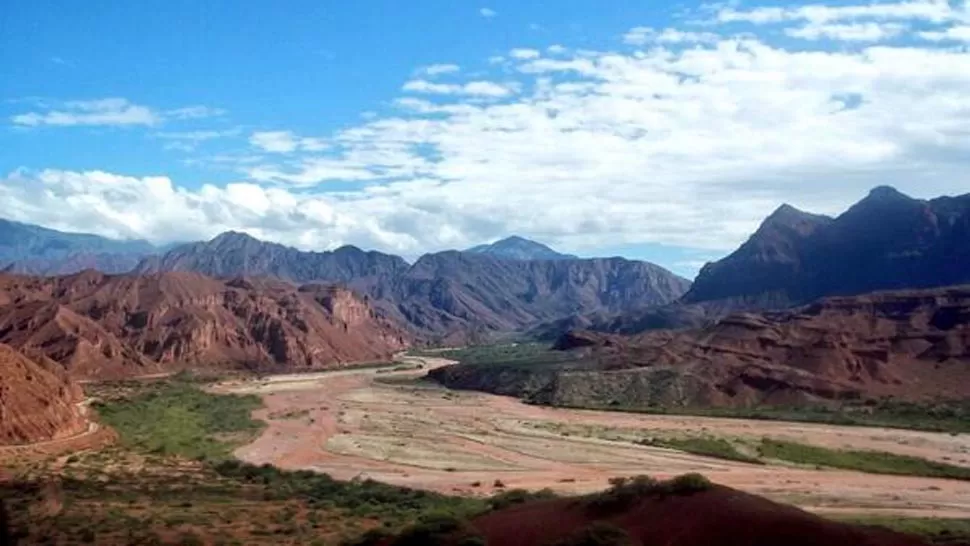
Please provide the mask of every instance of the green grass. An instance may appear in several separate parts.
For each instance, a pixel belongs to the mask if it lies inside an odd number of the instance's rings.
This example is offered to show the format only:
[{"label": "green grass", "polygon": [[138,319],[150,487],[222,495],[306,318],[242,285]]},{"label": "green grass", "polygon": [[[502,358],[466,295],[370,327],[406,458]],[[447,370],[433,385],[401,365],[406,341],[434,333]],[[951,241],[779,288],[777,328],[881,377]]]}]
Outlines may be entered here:
[{"label": "green grass", "polygon": [[800,464],[830,467],[877,474],[906,475],[964,480],[970,480],[970,468],[963,467],[916,457],[876,451],[850,450],[839,450],[787,441],[764,438],[759,447],[759,454],[765,458],[782,460]]},{"label": "green grass", "polygon": [[637,443],[644,445],[668,448],[693,454],[715,458],[757,464],[764,464],[760,459],[741,453],[734,444],[722,438],[706,437],[690,437],[688,438],[673,438],[644,440]]},{"label": "green grass", "polygon": [[250,439],[263,427],[263,423],[251,419],[251,412],[262,406],[258,396],[218,395],[205,392],[195,384],[178,381],[156,384],[130,398],[109,400],[95,405],[102,420],[117,431],[124,445],[137,450],[163,455],[176,455],[196,459],[222,459],[228,457],[234,447]]},{"label": "green grass", "polygon": [[833,519],[849,523],[882,527],[895,531],[917,535],[928,539],[934,543],[950,543],[961,540],[966,541],[970,540],[970,519],[922,518],[895,516],[846,515],[842,516],[834,516]]}]

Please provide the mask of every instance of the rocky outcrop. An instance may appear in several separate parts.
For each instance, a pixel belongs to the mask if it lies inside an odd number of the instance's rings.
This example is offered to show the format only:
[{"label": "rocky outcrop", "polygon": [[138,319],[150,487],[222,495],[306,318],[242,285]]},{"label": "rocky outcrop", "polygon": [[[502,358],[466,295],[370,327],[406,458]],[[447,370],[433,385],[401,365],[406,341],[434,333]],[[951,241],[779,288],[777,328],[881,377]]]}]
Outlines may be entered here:
[{"label": "rocky outcrop", "polygon": [[875,293],[861,296],[828,298],[790,312],[736,313],[707,327],[677,331],[659,331],[628,337],[575,332],[561,338],[557,347],[573,351],[576,362],[555,368],[515,366],[521,375],[510,375],[500,366],[460,366],[441,370],[435,377],[452,387],[473,388],[524,396],[537,402],[564,405],[618,405],[636,407],[659,405],[714,406],[820,403],[890,397],[903,400],[954,399],[970,397],[970,286],[937,289]]},{"label": "rocky outcrop", "polygon": [[31,360],[7,345],[0,343],[0,444],[21,444],[66,438],[79,434],[87,428],[87,422],[78,406],[83,398],[80,388],[69,380],[54,363],[43,365]]},{"label": "rocky outcrop", "polygon": [[192,367],[246,367],[254,369],[286,371],[327,368],[349,363],[385,360],[409,344],[407,335],[347,289],[312,284],[301,288],[276,280],[239,278],[221,281],[193,273],[110,276],[88,270],[76,275],[46,279],[11,276],[0,277],[0,340],[32,355],[43,355],[63,365],[73,377],[102,379],[135,376]]}]

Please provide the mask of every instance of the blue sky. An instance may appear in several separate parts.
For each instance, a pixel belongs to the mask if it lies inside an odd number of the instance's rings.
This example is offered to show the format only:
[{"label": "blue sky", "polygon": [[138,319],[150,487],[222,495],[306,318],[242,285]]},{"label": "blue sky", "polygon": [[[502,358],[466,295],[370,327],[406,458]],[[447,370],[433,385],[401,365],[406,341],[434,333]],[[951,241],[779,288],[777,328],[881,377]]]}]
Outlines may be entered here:
[{"label": "blue sky", "polygon": [[921,198],[969,189],[970,11],[964,1],[659,3],[627,0],[538,2],[518,1],[331,2],[291,1],[281,10],[256,1],[74,2],[8,0],[0,5],[0,192],[7,216],[60,229],[163,241],[207,238],[230,228],[311,250],[352,244],[406,255],[477,244],[515,233],[582,255],[620,254],[654,261],[691,277],[702,263],[731,251],[780,203],[835,215],[873,186],[888,183]]}]

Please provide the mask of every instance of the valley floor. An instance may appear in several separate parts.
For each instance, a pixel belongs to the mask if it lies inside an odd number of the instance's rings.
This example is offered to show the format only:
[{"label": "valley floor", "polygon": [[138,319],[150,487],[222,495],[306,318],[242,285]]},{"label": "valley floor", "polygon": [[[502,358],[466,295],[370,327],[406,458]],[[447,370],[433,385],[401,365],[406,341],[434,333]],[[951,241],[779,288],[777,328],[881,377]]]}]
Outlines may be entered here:
[{"label": "valley floor", "polygon": [[[222,383],[213,388],[218,392],[253,393],[262,396],[265,406],[254,415],[269,424],[255,441],[236,450],[236,457],[255,464],[270,463],[285,469],[312,469],[342,479],[365,477],[392,484],[461,495],[486,496],[504,488],[553,489],[566,494],[602,490],[610,477],[648,474],[663,477],[700,471],[713,481],[815,511],[836,514],[903,515],[921,517],[970,518],[970,481],[874,474],[802,465],[757,456],[756,445],[767,438],[838,449],[868,450],[913,456],[970,470],[970,435],[770,421],[677,416],[655,416],[529,406],[515,399],[478,393],[452,391],[416,380],[431,368],[451,363],[443,358],[408,357],[409,365],[381,369],[353,370]],[[656,446],[664,441],[698,437],[725,440],[741,453],[759,460],[757,464],[707,457]]]}]

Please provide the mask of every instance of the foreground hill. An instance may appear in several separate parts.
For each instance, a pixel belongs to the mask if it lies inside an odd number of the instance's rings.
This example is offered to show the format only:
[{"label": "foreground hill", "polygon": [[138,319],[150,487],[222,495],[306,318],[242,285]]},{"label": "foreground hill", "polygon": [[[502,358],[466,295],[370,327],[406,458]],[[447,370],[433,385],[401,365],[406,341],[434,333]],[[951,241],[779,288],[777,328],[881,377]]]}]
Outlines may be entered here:
[{"label": "foreground hill", "polygon": [[80,388],[68,380],[64,373],[53,363],[42,365],[29,359],[7,345],[0,343],[0,444],[22,444],[70,437],[84,431],[88,424],[77,405],[83,398]]},{"label": "foreground hill", "polygon": [[159,257],[146,258],[138,267],[137,272],[190,271],[218,277],[245,275],[271,276],[294,282],[318,281],[342,284],[367,297],[382,314],[408,326],[419,338],[436,343],[462,343],[524,328],[571,314],[590,312],[619,312],[637,305],[658,305],[678,299],[691,283],[654,264],[617,258],[601,259],[575,259],[562,255],[560,259],[510,259],[506,254],[485,249],[473,252],[449,251],[426,255],[410,266],[400,257],[346,247],[328,253],[306,252],[235,233],[225,233],[210,241],[178,247]]},{"label": "foreground hill", "polygon": [[870,399],[886,396],[907,400],[964,398],[970,395],[970,286],[915,291],[885,292],[860,296],[829,298],[793,311],[733,314],[707,327],[675,331],[657,331],[632,337],[578,332],[567,334],[557,344],[558,349],[575,351],[574,359],[552,365],[523,366],[458,365],[433,371],[434,377],[448,386],[524,396],[541,403],[580,406],[754,406],[764,404],[782,405]]},{"label": "foreground hill", "polygon": [[528,501],[481,515],[465,523],[440,520],[418,525],[396,538],[371,543],[387,546],[403,546],[412,544],[454,546],[477,544],[511,546],[574,546],[597,545],[624,546],[801,546],[924,546],[929,544],[919,538],[879,528],[835,522],[799,509],[726,487],[711,484],[699,475],[687,475],[665,482],[655,482],[642,477],[618,484],[606,492],[579,498],[564,498]]},{"label": "foreground hill", "polygon": [[786,205],[768,217],[759,229],[734,253],[703,268],[691,289],[684,297],[684,303],[730,300],[775,308],[806,303],[822,296],[859,294],[877,290],[919,288],[970,283],[970,194],[954,197],[942,197],[927,201],[911,198],[889,187],[878,187],[864,199],[836,218],[808,214]]},{"label": "foreground hill", "polygon": [[193,273],[109,276],[91,270],[74,275],[50,278],[0,275],[0,340],[31,356],[40,355],[62,364],[74,377],[102,379],[142,375],[195,367],[246,367],[263,370],[296,370],[322,368],[352,362],[385,360],[407,345],[407,336],[346,289],[317,285],[295,286],[276,280],[245,279],[217,280]]}]

